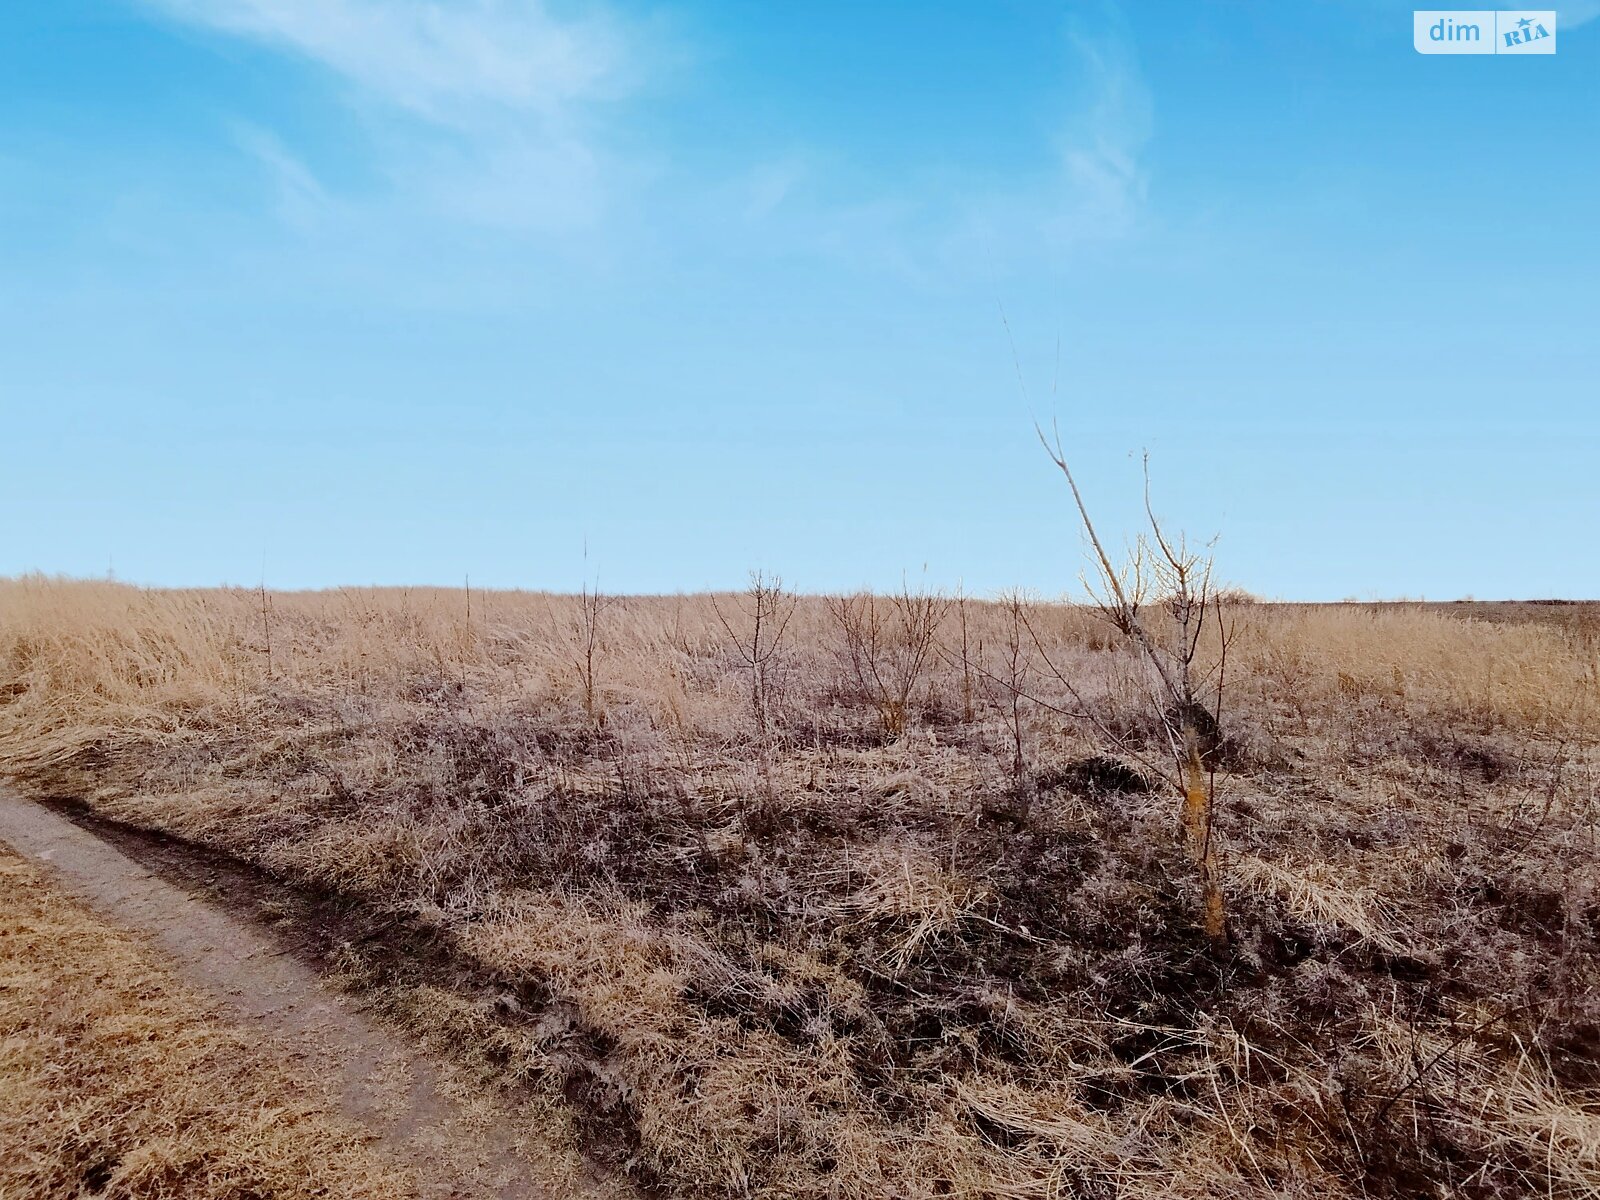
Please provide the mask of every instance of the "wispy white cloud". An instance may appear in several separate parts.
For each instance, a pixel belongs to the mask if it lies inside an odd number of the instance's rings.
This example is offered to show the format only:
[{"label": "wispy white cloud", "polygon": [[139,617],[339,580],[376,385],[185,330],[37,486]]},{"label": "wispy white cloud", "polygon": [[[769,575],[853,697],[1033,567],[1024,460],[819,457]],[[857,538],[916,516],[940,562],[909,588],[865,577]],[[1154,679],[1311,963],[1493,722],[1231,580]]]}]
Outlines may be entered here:
[{"label": "wispy white cloud", "polygon": [[1084,247],[1133,236],[1147,218],[1150,184],[1149,151],[1155,107],[1124,21],[1112,5],[1073,18],[1061,31],[1061,84],[1028,124],[1043,131],[1032,167],[1000,174],[950,162],[889,177],[845,158],[837,147],[795,149],[746,171],[707,197],[716,238],[745,236],[738,253],[754,257],[798,250],[864,271],[896,276],[909,287],[964,288],[993,272],[1034,272]]},{"label": "wispy white cloud", "polygon": [[[630,93],[641,71],[633,41],[619,21],[597,13],[574,19],[559,18],[535,0],[149,0],[145,7],[175,21],[282,50],[329,72],[373,122],[377,146],[399,194],[418,198],[456,217],[507,227],[566,226],[584,220],[603,204],[602,179],[607,167],[599,116],[606,104]],[[281,145],[258,134],[243,139],[251,153],[273,168],[280,190],[286,185],[306,198],[321,187],[307,169]]]},{"label": "wispy white cloud", "polygon": [[325,189],[308,167],[285,147],[275,134],[254,124],[239,121],[233,132],[239,145],[262,165],[274,187],[278,213],[287,224],[302,229],[314,228],[328,208],[330,201]]},{"label": "wispy white cloud", "polygon": [[1040,123],[1055,129],[1055,135],[1041,144],[1037,166],[1024,177],[985,181],[973,179],[955,187],[952,204],[962,216],[952,222],[940,250],[949,270],[959,263],[983,262],[985,270],[1027,271],[1091,245],[1113,243],[1133,236],[1148,218],[1150,183],[1148,149],[1154,126],[1154,103],[1130,40],[1114,10],[1106,9],[1093,24],[1080,15],[1068,28],[1064,39],[1063,88]]},{"label": "wispy white cloud", "polygon": [[236,141],[266,169],[278,215],[298,229],[361,223],[366,236],[374,215],[448,219],[507,231],[544,232],[606,227],[617,210],[639,206],[648,187],[653,207],[669,206],[704,227],[706,251],[734,256],[802,251],[924,282],[965,275],[991,257],[1029,265],[1041,254],[1126,235],[1140,221],[1149,184],[1144,154],[1151,130],[1151,102],[1123,23],[1111,3],[1075,17],[1062,34],[1064,86],[1033,171],[1001,177],[948,166],[887,180],[828,146],[797,148],[711,176],[686,177],[619,151],[626,100],[682,54],[663,28],[644,28],[600,11],[569,19],[536,0],[134,0],[163,18],[293,55],[339,81],[346,101],[363,115],[374,159],[391,180],[385,196],[346,203],[308,165],[317,160],[257,124],[236,126]]},{"label": "wispy white cloud", "polygon": [[743,199],[742,209],[745,220],[761,220],[776,211],[805,179],[811,170],[810,165],[795,153],[761,164],[737,181],[737,188]]},{"label": "wispy white cloud", "polygon": [[1071,241],[1124,233],[1137,221],[1148,195],[1148,169],[1143,156],[1153,130],[1153,101],[1126,39],[1091,37],[1076,29],[1070,36],[1074,68],[1086,104],[1066,118],[1059,148],[1061,168],[1058,196],[1057,231]]},{"label": "wispy white cloud", "polygon": [[188,23],[280,46],[326,67],[383,100],[441,122],[473,121],[484,106],[535,113],[552,120],[564,120],[576,104],[617,94],[626,81],[628,61],[621,29],[604,17],[556,20],[535,0],[313,0],[147,0],[151,7]]}]

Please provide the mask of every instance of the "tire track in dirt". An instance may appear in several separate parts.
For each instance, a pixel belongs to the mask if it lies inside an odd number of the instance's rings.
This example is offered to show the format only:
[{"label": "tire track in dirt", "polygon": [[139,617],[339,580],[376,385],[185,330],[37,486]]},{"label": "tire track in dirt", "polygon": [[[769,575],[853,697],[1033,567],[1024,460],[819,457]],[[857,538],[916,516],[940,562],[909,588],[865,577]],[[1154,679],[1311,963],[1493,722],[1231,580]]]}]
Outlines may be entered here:
[{"label": "tire track in dirt", "polygon": [[605,1181],[579,1178],[550,1187],[532,1164],[540,1158],[536,1140],[507,1113],[486,1103],[467,1105],[448,1094],[440,1065],[399,1034],[369,1018],[327,988],[313,970],[259,926],[146,870],[107,842],[63,816],[0,787],[0,838],[25,856],[45,864],[65,888],[108,915],[117,924],[143,933],[171,958],[179,977],[215,996],[244,1018],[241,1023],[279,1044],[306,1073],[325,1082],[345,1111],[415,1172],[424,1198],[495,1197],[511,1200],[619,1196],[619,1189]]}]

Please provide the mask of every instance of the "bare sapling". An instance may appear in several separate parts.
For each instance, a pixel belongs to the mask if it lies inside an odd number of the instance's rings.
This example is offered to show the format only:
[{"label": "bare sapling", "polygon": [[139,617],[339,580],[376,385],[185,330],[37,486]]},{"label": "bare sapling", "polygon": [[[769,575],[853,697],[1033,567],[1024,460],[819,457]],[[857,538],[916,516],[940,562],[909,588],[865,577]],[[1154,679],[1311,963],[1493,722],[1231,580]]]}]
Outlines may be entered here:
[{"label": "bare sapling", "polygon": [[[1208,549],[1194,551],[1182,535],[1170,536],[1155,514],[1149,498],[1148,461],[1145,473],[1145,513],[1148,526],[1121,563],[1114,562],[1096,530],[1057,434],[1054,442],[1038,432],[1048,454],[1068,482],[1082,529],[1091,548],[1091,568],[1083,580],[1097,608],[1143,668],[1145,688],[1166,744],[1169,768],[1155,770],[1181,797],[1180,823],[1187,850],[1200,875],[1203,925],[1207,937],[1217,944],[1227,939],[1227,920],[1214,827],[1221,717],[1228,647],[1233,631],[1213,581],[1213,559]],[[1095,715],[1063,673],[1055,668],[1035,634],[1033,640],[1054,677],[1066,687],[1079,708],[1073,715],[1087,721],[1115,749],[1152,768],[1136,747]],[[1202,640],[1214,625],[1218,650],[1209,662],[1202,659]]]},{"label": "bare sapling", "polygon": [[937,646],[937,633],[952,603],[937,592],[913,591],[904,583],[900,591],[886,598],[867,592],[829,599],[828,606],[842,636],[844,661],[855,686],[876,708],[883,731],[890,738],[900,738],[907,729],[912,703]]},{"label": "bare sapling", "polygon": [[1026,738],[1025,704],[1035,689],[1033,683],[1036,649],[1029,634],[1028,601],[1021,592],[1011,591],[1001,597],[1000,606],[1006,623],[997,649],[998,659],[995,670],[983,673],[990,700],[1003,720],[1011,744],[1013,777],[1020,786],[1026,772],[1025,742]]},{"label": "bare sapling", "polygon": [[768,732],[775,683],[781,669],[783,641],[797,604],[797,596],[784,587],[781,577],[752,571],[736,629],[713,594],[711,600],[714,612],[750,677],[750,701],[753,718],[762,737]]},{"label": "bare sapling", "polygon": [[590,721],[598,724],[603,723],[603,713],[599,705],[597,677],[597,659],[602,643],[603,616],[611,604],[611,599],[597,589],[591,590],[585,582],[580,593],[580,606],[577,631],[576,662],[583,692],[585,712]]}]

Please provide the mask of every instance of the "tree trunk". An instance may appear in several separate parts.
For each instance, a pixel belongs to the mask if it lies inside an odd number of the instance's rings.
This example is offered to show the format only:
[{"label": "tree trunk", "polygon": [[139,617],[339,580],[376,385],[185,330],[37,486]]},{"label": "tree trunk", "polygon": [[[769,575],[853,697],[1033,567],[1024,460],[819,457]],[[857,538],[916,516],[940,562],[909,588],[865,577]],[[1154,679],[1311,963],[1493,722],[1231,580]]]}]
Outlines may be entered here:
[{"label": "tree trunk", "polygon": [[1188,719],[1183,727],[1185,782],[1182,822],[1190,856],[1199,868],[1201,878],[1203,925],[1207,938],[1219,945],[1226,941],[1226,910],[1212,834],[1212,798],[1206,783],[1197,730],[1193,721]]}]

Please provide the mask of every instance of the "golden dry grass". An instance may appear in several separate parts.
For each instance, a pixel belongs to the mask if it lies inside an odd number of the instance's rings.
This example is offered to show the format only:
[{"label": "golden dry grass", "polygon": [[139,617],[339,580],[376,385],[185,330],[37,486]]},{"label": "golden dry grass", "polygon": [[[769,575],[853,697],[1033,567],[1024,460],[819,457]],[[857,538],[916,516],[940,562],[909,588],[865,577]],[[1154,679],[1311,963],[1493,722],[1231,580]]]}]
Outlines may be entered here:
[{"label": "golden dry grass", "polygon": [[[1594,611],[1496,620],[1414,606],[1240,606],[1229,659],[1219,832],[1233,928],[1226,952],[1207,947],[1169,796],[1137,790],[1092,729],[1058,714],[1081,701],[1131,746],[1161,750],[1137,666],[1088,610],[1034,605],[1023,655],[1003,606],[952,606],[900,734],[821,599],[801,598],[769,685],[767,730],[752,712],[749,672],[706,597],[634,597],[585,608],[576,597],[503,593],[461,591],[177,592],[23,578],[0,585],[0,750],[8,774],[34,792],[78,795],[115,819],[164,830],[270,870],[280,879],[423,924],[455,958],[518,996],[471,1025],[505,1075],[563,1100],[593,1154],[682,1194],[841,1197],[1600,1195],[1596,1126],[1600,1105],[1600,881],[1596,871],[1600,621]],[[996,680],[1018,672],[1030,698],[1018,717]],[[739,598],[718,599],[738,629]]]},{"label": "golden dry grass", "polygon": [[71,899],[11,851],[0,848],[0,1195],[12,1200],[72,1196],[236,1200],[248,1197],[407,1197],[416,1193],[404,1173],[386,1165],[311,1082],[291,1071],[170,974],[139,942]]}]

